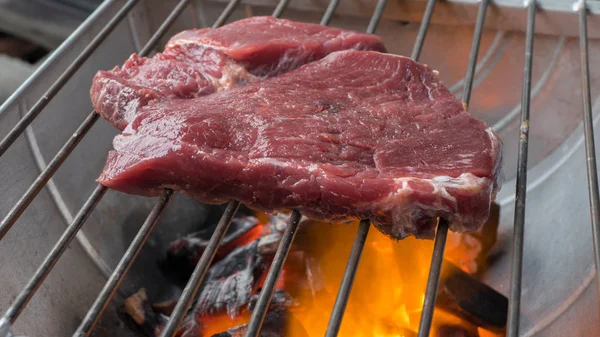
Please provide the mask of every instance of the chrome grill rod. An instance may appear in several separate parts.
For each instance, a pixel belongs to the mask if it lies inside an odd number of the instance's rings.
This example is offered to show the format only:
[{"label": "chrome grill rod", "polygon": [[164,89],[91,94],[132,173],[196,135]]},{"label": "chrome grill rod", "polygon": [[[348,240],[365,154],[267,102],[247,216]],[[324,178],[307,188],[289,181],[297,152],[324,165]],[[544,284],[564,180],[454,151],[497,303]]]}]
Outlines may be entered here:
[{"label": "chrome grill rod", "polygon": [[531,96],[531,89],[535,24],[535,18],[537,7],[536,0],[529,0],[528,7],[527,23],[525,47],[524,73],[522,89],[521,116],[517,170],[513,236],[513,247],[510,286],[508,318],[507,319],[507,337],[519,337],[519,332],[520,311],[522,280],[523,250],[527,185],[528,148],[529,134],[529,123]]},{"label": "chrome grill rod", "polygon": [[14,142],[48,104],[85,62],[104,41],[136,4],[140,0],[128,0],[120,9],[117,13],[102,29],[75,59],[33,106],[29,110],[0,142],[0,156],[2,156]]},{"label": "chrome grill rod", "polygon": [[[327,337],[334,337],[338,335],[341,325],[343,317],[348,301],[362,252],[369,232],[370,224],[370,220],[362,220],[359,225],[350,255],[348,260],[337,296],[334,304],[325,335]],[[416,61],[418,61],[425,39],[428,30],[435,5],[436,0],[428,0],[419,31],[416,38],[412,54],[412,58]]]},{"label": "chrome grill rod", "polygon": [[[425,298],[420,320],[418,337],[428,337],[430,333],[437,294],[437,285],[439,282],[445,247],[448,231],[448,225],[447,221],[440,219],[437,230],[432,257],[430,271],[428,278],[425,294]],[[479,6],[471,49],[466,74],[462,99],[466,110],[468,109],[480,45],[487,10],[490,0],[482,0]]]},{"label": "chrome grill rod", "polygon": [[600,202],[598,178],[596,153],[594,137],[593,114],[591,100],[591,93],[589,67],[588,44],[587,18],[588,12],[585,0],[580,0],[578,4],[579,24],[579,34],[581,65],[582,79],[582,88],[584,115],[583,121],[584,127],[585,147],[587,170],[587,175],[593,243],[594,249],[594,259],[596,268],[597,286],[600,294]]}]

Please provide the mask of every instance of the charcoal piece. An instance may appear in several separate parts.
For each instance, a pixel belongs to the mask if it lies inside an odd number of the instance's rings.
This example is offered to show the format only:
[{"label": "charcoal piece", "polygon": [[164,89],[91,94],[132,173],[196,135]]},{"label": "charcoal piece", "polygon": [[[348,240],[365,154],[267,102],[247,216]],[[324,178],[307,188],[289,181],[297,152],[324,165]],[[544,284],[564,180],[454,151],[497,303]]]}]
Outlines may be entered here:
[{"label": "charcoal piece", "polygon": [[132,319],[146,336],[159,336],[163,326],[166,322],[163,316],[155,312],[151,306],[148,300],[146,289],[142,288],[125,300],[122,307],[122,311]]},{"label": "charcoal piece", "polygon": [[436,304],[441,308],[452,313],[476,326],[482,327],[491,331],[502,331],[506,326],[508,307],[508,299],[503,295],[492,288],[482,283],[448,261],[444,261],[442,271]]},{"label": "charcoal piece", "polygon": [[279,245],[281,238],[281,233],[275,233],[261,237],[258,241],[257,249],[261,255],[274,255]]},{"label": "charcoal piece", "polygon": [[188,314],[176,332],[175,336],[180,337],[203,337],[203,326],[200,322],[198,318],[193,314]]},{"label": "charcoal piece", "polygon": [[[189,234],[182,238],[171,243],[167,252],[166,260],[163,264],[163,269],[165,274],[169,275],[169,278],[173,278],[173,274],[178,274],[180,279],[187,280],[208,244],[211,234],[202,230]],[[253,241],[262,235],[263,226],[259,223],[258,219],[252,216],[244,216],[234,218],[223,241],[220,246],[214,261],[218,261],[224,257],[238,246],[242,246]]]},{"label": "charcoal piece", "polygon": [[[298,302],[293,299],[289,293],[282,289],[276,289],[272,297],[271,301],[269,305],[269,310],[289,309],[298,305]],[[256,294],[251,297],[248,306],[248,310],[253,311],[260,294]]]},{"label": "charcoal piece", "polygon": [[255,279],[255,275],[261,272],[262,258],[258,252],[258,241],[254,241],[253,243],[236,249],[223,259],[215,264],[210,268],[203,286],[196,302],[194,309],[196,315],[201,317],[206,314],[226,311],[229,316],[234,317],[238,315],[241,308],[246,305],[250,299],[254,285]]},{"label": "charcoal piece", "polygon": [[[259,335],[259,337],[286,337],[286,331],[292,330],[296,331],[295,336],[309,337],[308,334],[300,322],[291,315],[287,310],[277,309],[278,310],[273,310],[267,313]],[[214,335],[211,337],[243,337],[248,326],[245,324]]]},{"label": "charcoal piece", "polygon": [[441,327],[437,329],[436,337],[479,337],[479,334],[475,331],[470,330],[464,327],[455,325],[447,325]]}]

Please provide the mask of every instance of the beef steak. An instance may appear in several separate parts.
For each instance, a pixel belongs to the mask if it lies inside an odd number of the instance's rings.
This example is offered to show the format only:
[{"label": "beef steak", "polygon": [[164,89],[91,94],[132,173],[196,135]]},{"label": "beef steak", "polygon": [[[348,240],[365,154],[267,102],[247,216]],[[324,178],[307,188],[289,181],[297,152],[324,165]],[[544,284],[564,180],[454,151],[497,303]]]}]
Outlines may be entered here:
[{"label": "beef steak", "polygon": [[186,100],[166,100],[144,107],[133,122],[113,142],[115,150],[110,152],[104,169],[98,181],[106,186],[123,192],[156,197],[165,188],[177,189],[206,203],[221,203],[234,198],[254,208],[266,210],[297,208],[306,216],[327,221],[343,221],[349,218],[369,218],[383,232],[394,238],[402,238],[408,235],[431,238],[434,233],[437,217],[447,218],[453,231],[472,231],[481,226],[488,217],[491,199],[500,187],[502,162],[501,142],[485,123],[472,117],[436,76],[436,72],[406,57],[365,51],[341,51],[279,76],[199,98]]},{"label": "beef steak", "polygon": [[232,88],[261,78],[274,76],[294,69],[309,62],[320,59],[331,52],[349,49],[357,49],[385,51],[381,39],[373,35],[270,17],[254,17],[235,22],[216,29],[209,28],[188,30],[178,34],[170,39],[164,51],[151,58],[143,57],[133,54],[121,68],[117,67],[110,71],[99,71],[94,78],[90,94],[94,109],[121,131],[135,115],[138,109],[153,100],[165,98],[193,98]]}]

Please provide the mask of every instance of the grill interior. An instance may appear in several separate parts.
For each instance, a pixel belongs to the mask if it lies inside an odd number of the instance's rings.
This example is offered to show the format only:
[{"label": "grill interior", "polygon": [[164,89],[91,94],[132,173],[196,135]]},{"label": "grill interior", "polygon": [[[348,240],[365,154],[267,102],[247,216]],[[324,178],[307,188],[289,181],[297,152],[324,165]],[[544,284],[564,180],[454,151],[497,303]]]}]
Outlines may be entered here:
[{"label": "grill interior", "polygon": [[[142,0],[106,1],[0,109],[2,139],[0,149],[2,172],[17,172],[7,175],[0,227],[2,274],[15,273],[6,277],[9,300],[2,298],[3,315],[0,321],[0,336],[11,336],[12,330],[44,331],[44,326],[53,324],[51,316],[44,317],[23,311],[39,287],[46,298],[59,297],[69,288],[74,299],[60,302],[74,322],[57,330],[56,334],[90,335],[142,248],[160,249],[148,238],[168,233],[167,228],[176,228],[184,232],[198,212],[196,203],[167,191],[158,200],[122,195],[91,184],[97,172],[86,168],[101,168],[110,143],[95,142],[94,139],[109,139],[116,133],[93,112],[71,111],[69,106],[89,106],[89,99],[77,87],[89,87],[89,80],[95,71],[121,63],[134,45],[140,55],[148,55],[174,30],[202,24],[212,17],[217,19],[211,25],[217,28],[238,15],[267,14],[265,7],[252,12],[238,0],[231,0],[225,7],[188,1],[153,3],[169,13],[155,31],[148,29],[150,20]],[[522,93],[521,104],[503,115],[480,116],[498,128],[504,141],[515,146],[514,156],[507,150],[507,178],[511,178],[498,198],[505,218],[511,218],[510,228],[504,230],[505,237],[512,233],[512,257],[510,278],[506,268],[497,268],[488,276],[490,283],[510,294],[508,336],[544,334],[544,329],[561,314],[584,293],[594,308],[579,320],[589,335],[597,334],[597,307],[596,290],[588,286],[594,277],[592,258],[599,262],[600,208],[593,133],[591,87],[595,82],[589,66],[594,44],[588,47],[586,6],[584,2],[577,3],[572,15],[578,16],[580,46],[568,50],[580,57],[581,73],[573,84],[570,76],[566,89],[572,89],[563,103],[570,111],[549,116],[538,115],[539,124],[533,124],[536,113],[532,108],[532,96],[544,91],[544,83],[561,80],[535,68],[534,42],[553,52],[571,44],[577,39],[539,37],[534,34],[537,3],[531,0],[521,10],[526,12],[526,30],[522,48],[514,58],[525,59],[518,69],[519,77],[506,79],[506,84]],[[489,50],[501,48],[499,34],[483,34],[486,15],[492,6],[489,0],[482,0],[478,5],[474,28],[464,28],[472,38],[465,48],[466,75],[452,86],[472,110],[487,103],[471,103],[488,63],[499,62],[492,53],[479,55],[482,44]],[[537,234],[544,231],[543,223],[525,213],[526,207],[528,164],[532,165],[529,191],[540,184],[553,190],[533,190],[533,198],[570,189],[578,196],[556,219],[566,227],[553,236],[538,238],[533,244],[525,243],[525,228]],[[172,336],[188,308],[239,205],[235,200],[226,206],[209,245],[182,294],[163,336]],[[540,259],[562,262],[567,278],[575,279],[559,297],[552,294],[521,311],[521,300],[532,282],[544,283],[540,272],[527,279],[527,270]],[[294,237],[300,214],[294,210],[255,310],[246,336],[257,336],[278,276]],[[360,225],[325,336],[337,336],[361,253],[370,225],[366,219]],[[420,337],[429,336],[445,242],[448,229],[443,220],[438,227],[419,333]],[[437,35],[427,34],[436,8],[436,0],[428,0],[417,25],[413,25],[412,41],[397,41],[412,58],[419,60],[426,42],[432,38],[438,43],[445,37],[438,29]],[[573,181],[583,170],[572,170],[571,175],[549,179],[561,161],[579,161],[577,168],[587,169],[588,179]],[[565,137],[534,138],[550,144],[532,144],[532,156],[528,156],[529,128],[543,134],[557,129],[556,124],[563,126]],[[375,33],[388,4],[385,0],[379,0],[364,26],[367,32]],[[542,64],[557,62],[571,75],[567,56],[557,52],[540,55]],[[333,18],[340,0],[332,0],[319,18],[321,24],[334,23],[345,18]],[[56,264],[63,286],[40,286]],[[537,216],[562,201],[559,196],[544,199],[546,209],[536,203],[532,213]],[[289,1],[281,0],[270,15],[287,18]],[[18,268],[20,255],[33,255],[36,262],[30,267]],[[582,213],[588,209],[584,185],[589,190],[592,227]],[[55,305],[50,301],[37,302],[37,311],[52,311]],[[88,288],[98,288],[102,273],[110,277],[103,288],[93,295]],[[549,311],[536,310],[552,300],[562,304]],[[76,236],[80,245],[58,262]],[[122,242],[113,243],[115,234],[106,228],[120,228]],[[85,267],[88,252],[100,269]],[[580,80],[582,100],[572,86]],[[108,44],[118,53],[98,52]],[[383,23],[386,29],[402,29],[395,23]],[[97,247],[119,247],[111,252],[99,251]],[[547,258],[536,254],[547,250],[554,247]],[[30,165],[21,158],[33,152]],[[60,238],[53,234],[63,232],[64,220],[69,225]],[[575,230],[574,220],[588,227]],[[291,19],[303,18],[303,13],[293,12]],[[534,253],[533,262],[527,262],[528,250]],[[167,223],[155,230],[161,216]],[[49,117],[49,110],[55,114],[58,107],[66,111]],[[585,158],[573,155],[579,148],[584,153]],[[550,126],[543,120],[552,117],[556,121]],[[567,267],[569,261],[575,261],[579,268]],[[19,172],[38,178],[22,179]],[[144,224],[132,230],[130,223]],[[71,50],[77,42],[85,47]],[[568,255],[571,260],[552,258]],[[86,172],[77,175],[78,165]],[[69,171],[59,170],[64,162]],[[136,209],[136,214],[124,212],[128,209]],[[584,249],[574,249],[575,244],[583,245]],[[39,92],[28,92],[35,85]],[[449,61],[441,67],[453,67]],[[562,236],[565,244],[555,239]],[[564,191],[564,198],[573,197]],[[85,234],[79,231],[85,224]],[[110,334],[108,329],[98,334]],[[28,313],[19,320],[21,312]]]}]

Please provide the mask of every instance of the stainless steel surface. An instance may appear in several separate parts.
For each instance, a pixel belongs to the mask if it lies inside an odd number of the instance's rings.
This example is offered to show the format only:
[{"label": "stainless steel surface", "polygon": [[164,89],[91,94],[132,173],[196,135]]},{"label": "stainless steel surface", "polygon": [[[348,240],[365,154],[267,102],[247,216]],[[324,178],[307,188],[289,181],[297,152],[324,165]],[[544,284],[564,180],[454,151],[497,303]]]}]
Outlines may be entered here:
[{"label": "stainless steel surface", "polygon": [[292,245],[297,232],[301,217],[300,211],[294,210],[291,215],[287,226],[283,234],[267,275],[264,284],[261,289],[260,294],[253,311],[244,336],[247,337],[259,337],[261,328],[273,295],[275,290],[276,283]]},{"label": "stainless steel surface", "polygon": [[6,311],[2,317],[2,321],[8,321],[11,325],[16,321],[20,314],[36,292],[69,245],[77,233],[91,214],[98,203],[107,191],[107,188],[99,184],[90,197],[86,202],[71,224],[67,228],[63,233],[60,238],[26,285]]},{"label": "stainless steel surface", "polygon": [[[116,26],[127,14],[139,0],[130,0],[124,4],[114,17],[104,26],[100,32],[48,89],[35,103],[8,134],[0,141],[0,158],[6,151],[31,123],[48,104],[52,99],[63,87],[72,76],[91,55],[113,30]],[[0,109],[0,114],[3,112]]]},{"label": "stainless steel surface", "polygon": [[[528,199],[524,244],[522,308],[520,328],[522,336],[594,336],[600,333],[597,290],[590,286],[594,278],[593,255],[586,189],[583,131],[581,120],[583,108],[580,96],[579,48],[576,39],[536,35],[535,63],[532,68],[531,123],[537,127],[530,132]],[[14,327],[16,333],[34,336],[62,336],[71,334],[106,280],[104,276],[118,263],[136,230],[148,213],[155,201],[108,192],[91,216],[79,237],[80,244],[71,245]],[[3,312],[34,271],[52,244],[95,185],[93,181],[101,168],[114,131],[103,121],[92,129],[49,182],[45,193],[40,193],[0,246],[0,266],[12,272],[0,274],[0,285],[9,296],[0,296],[0,308]],[[501,206],[499,254],[485,277],[489,284],[506,294],[508,283],[510,239],[512,228],[517,146],[521,89],[517,84],[522,76],[523,34],[484,29],[481,42],[482,54],[475,71],[470,112],[494,125],[505,142],[506,173],[508,180],[497,199]],[[90,103],[86,93],[95,70],[111,68],[136,50],[136,41],[146,41],[143,31],[125,23],[118,26],[116,30],[56,97],[26,132],[26,137],[17,141],[0,162],[0,173],[9,184],[1,192],[0,214],[5,214],[46,165],[44,158],[52,157],[87,115]],[[163,218],[165,225],[157,228],[124,282],[122,291],[127,293],[141,285],[141,278],[158,280],[152,292],[157,299],[179,293],[171,288],[160,289],[161,275],[142,265],[151,265],[167,241],[191,226],[193,219],[204,216],[199,204],[178,196]],[[443,26],[432,24],[424,47],[422,61],[438,69],[446,83],[459,94],[471,40],[472,27]],[[65,51],[40,73],[0,117],[0,134],[5,134],[24,111],[41,95],[124,2],[116,1]],[[383,20],[378,28],[391,52],[408,55],[412,46],[402,41],[414,41],[419,26]],[[137,5],[136,13],[148,13],[131,18],[136,27],[157,27],[175,5],[173,1],[146,0]],[[600,56],[598,41],[591,40],[589,46],[591,93],[598,92]],[[96,331],[96,335],[127,336],[129,330],[118,323],[110,309]],[[369,25],[366,19],[343,17],[342,0],[331,25],[360,30]],[[292,1],[285,17],[304,21],[319,22],[321,14],[294,11]],[[216,18],[224,7],[213,3],[203,3],[207,18]],[[185,12],[169,33],[192,26],[193,19]],[[440,23],[438,16],[447,6],[439,3],[431,20]],[[252,7],[254,14],[266,14],[273,8]],[[589,23],[591,36],[597,33],[592,15]],[[540,12],[537,27],[543,27],[546,13]],[[241,18],[245,12],[235,9],[231,18]],[[384,17],[389,9],[404,3],[389,2]],[[578,18],[573,11],[566,23]],[[358,6],[356,13],[366,12]],[[596,100],[592,110],[598,112]]]},{"label": "stainless steel surface", "polygon": [[526,32],[524,69],[523,74],[521,113],[516,185],[513,244],[511,270],[509,302],[509,308],[507,321],[507,336],[512,337],[519,337],[519,332],[522,282],[523,250],[523,241],[525,230],[525,218],[526,204],[527,182],[529,131],[530,108],[531,90],[532,86],[531,82],[532,72],[535,19],[537,10],[536,0],[530,0],[528,7],[528,27]]},{"label": "stainless steel surface", "polygon": [[[589,198],[592,229],[592,237],[594,248],[594,258],[596,270],[600,270],[600,201],[596,153],[594,141],[594,134],[593,119],[591,103],[590,72],[589,68],[587,18],[588,14],[585,0],[581,0],[578,4],[580,34],[579,38],[581,54],[581,72],[584,115],[583,123],[584,131],[587,172]],[[600,274],[597,273],[597,286],[600,292]]]},{"label": "stainless steel surface", "polygon": [[173,190],[167,190],[164,194],[157,202],[144,223],[132,241],[132,242],[113,272],[76,331],[73,336],[77,337],[90,335],[119,287],[123,281],[125,276],[131,267],[153,230],[170,201],[173,194]]}]

